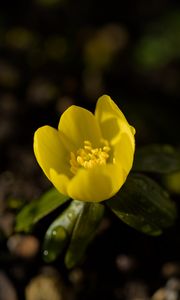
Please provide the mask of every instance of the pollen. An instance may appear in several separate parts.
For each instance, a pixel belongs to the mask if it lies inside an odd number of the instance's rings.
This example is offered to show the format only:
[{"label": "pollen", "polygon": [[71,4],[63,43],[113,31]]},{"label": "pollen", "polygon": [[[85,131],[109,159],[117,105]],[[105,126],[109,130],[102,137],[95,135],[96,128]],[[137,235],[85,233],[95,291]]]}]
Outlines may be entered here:
[{"label": "pollen", "polygon": [[70,169],[73,174],[76,174],[79,168],[91,169],[99,165],[105,165],[109,157],[109,153],[111,149],[107,140],[102,140],[102,147],[98,148],[93,148],[92,144],[90,141],[86,140],[84,142],[84,147],[77,150],[76,154],[73,152],[71,152],[70,157]]}]

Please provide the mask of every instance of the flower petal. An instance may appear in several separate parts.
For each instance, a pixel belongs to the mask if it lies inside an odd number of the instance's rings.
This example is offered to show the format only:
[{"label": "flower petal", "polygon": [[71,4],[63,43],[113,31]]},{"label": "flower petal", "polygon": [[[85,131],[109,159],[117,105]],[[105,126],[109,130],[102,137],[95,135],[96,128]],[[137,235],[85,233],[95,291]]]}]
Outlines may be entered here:
[{"label": "flower petal", "polygon": [[135,141],[132,145],[132,142],[130,136],[130,135],[125,132],[121,134],[121,138],[118,143],[114,146],[114,154],[115,162],[116,164],[120,164],[125,172],[126,176],[128,174],[132,167],[134,156],[134,147]]},{"label": "flower petal", "polygon": [[80,169],[70,182],[68,188],[68,195],[74,199],[79,200],[90,202],[99,202],[108,199],[117,193],[120,188],[126,179],[123,174],[123,170],[112,164],[108,164],[104,166],[99,166],[88,170],[84,169]]},{"label": "flower petal", "polygon": [[119,140],[121,133],[126,132],[129,136],[131,140],[132,145],[134,146],[134,135],[135,131],[133,127],[129,125],[124,115],[118,107],[110,97],[106,95],[103,95],[98,99],[95,111],[95,116],[98,121],[99,124],[102,132],[103,137],[111,142],[112,146],[113,145]]},{"label": "flower petal", "polygon": [[65,195],[69,195],[67,193],[67,187],[69,183],[69,179],[66,175],[62,174],[58,174],[54,169],[50,169],[50,179],[53,184],[57,190],[61,193]]},{"label": "flower petal", "polygon": [[[37,160],[40,166],[41,167],[48,178],[50,181],[50,169],[54,169],[58,173],[63,173],[67,175],[68,176],[72,176],[70,169],[69,163],[70,155],[68,151],[65,146],[65,140],[61,134],[55,129],[49,126],[43,126],[38,129],[35,133],[34,138],[34,152]],[[66,143],[67,145],[67,140]]]},{"label": "flower petal", "polygon": [[72,105],[63,113],[60,119],[59,125],[58,128],[60,132],[63,132],[74,145],[77,145],[77,149],[78,148],[82,147],[85,140],[88,140],[92,142],[94,146],[99,146],[101,135],[100,129],[97,120],[96,120],[94,115],[89,111],[83,108],[73,105]]}]

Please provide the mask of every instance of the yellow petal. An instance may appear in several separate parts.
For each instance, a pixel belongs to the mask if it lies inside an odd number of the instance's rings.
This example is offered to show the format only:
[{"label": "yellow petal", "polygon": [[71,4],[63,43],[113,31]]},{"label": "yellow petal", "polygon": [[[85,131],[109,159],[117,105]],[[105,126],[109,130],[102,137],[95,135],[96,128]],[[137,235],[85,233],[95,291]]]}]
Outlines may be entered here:
[{"label": "yellow petal", "polygon": [[63,173],[67,175],[68,176],[72,176],[70,169],[69,163],[70,155],[68,151],[65,146],[65,141],[59,132],[55,129],[49,126],[43,126],[38,129],[35,133],[34,138],[34,152],[37,160],[40,166],[43,170],[47,177],[51,180],[50,177],[50,169],[54,169],[58,173]]},{"label": "yellow petal", "polygon": [[106,95],[102,95],[98,100],[96,105],[95,114],[96,119],[97,119],[101,129],[103,137],[111,142],[112,146],[113,145],[118,142],[122,133],[125,132],[130,136],[131,142],[134,148],[134,137],[135,130],[130,126],[122,112],[110,97]]},{"label": "yellow petal", "polygon": [[92,169],[84,170],[86,169],[81,169],[77,172],[76,176],[73,177],[68,186],[68,195],[74,199],[79,200],[90,202],[99,202],[108,199],[117,193],[120,188],[124,182],[126,178],[124,176],[122,169],[112,164],[108,164],[104,166],[99,166]]},{"label": "yellow petal", "polygon": [[130,136],[130,135],[125,132],[121,134],[121,137],[119,141],[114,147],[114,154],[115,162],[116,164],[120,164],[125,172],[126,176],[127,176],[132,167],[134,156],[134,146],[135,142],[134,141],[133,145]]},{"label": "yellow petal", "polygon": [[99,146],[100,141],[101,137],[101,134],[99,126],[95,117],[91,112],[83,108],[73,105],[72,105],[64,112],[60,119],[59,125],[58,128],[60,132],[63,132],[74,145],[77,145],[77,149],[78,148],[82,147],[85,140],[88,140],[92,142],[93,146]]},{"label": "yellow petal", "polygon": [[62,174],[58,174],[54,169],[50,169],[50,179],[53,184],[57,190],[61,193],[65,195],[69,195],[67,193],[67,188],[69,183],[69,179],[66,175]]}]

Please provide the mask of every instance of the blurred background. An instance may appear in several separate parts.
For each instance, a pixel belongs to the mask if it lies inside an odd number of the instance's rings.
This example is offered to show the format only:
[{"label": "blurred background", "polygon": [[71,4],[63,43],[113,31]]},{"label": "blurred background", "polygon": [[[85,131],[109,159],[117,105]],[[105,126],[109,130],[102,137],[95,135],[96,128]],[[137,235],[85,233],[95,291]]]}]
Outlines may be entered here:
[{"label": "blurred background", "polygon": [[[179,251],[180,241],[177,227],[172,228],[159,238],[148,237],[128,227],[107,214],[97,238],[93,243],[83,264],[75,270],[67,271],[61,258],[53,264],[45,264],[42,259],[40,247],[49,218],[42,222],[31,235],[18,235],[13,232],[14,217],[20,207],[38,197],[51,186],[41,171],[35,160],[32,147],[34,131],[39,127],[46,124],[57,127],[60,115],[67,107],[73,104],[80,105],[93,111],[98,97],[105,93],[110,95],[123,111],[129,121],[136,129],[136,139],[137,147],[150,144],[170,144],[179,148],[179,129],[180,65],[180,1],[169,0],[110,1],[37,0],[13,1],[5,0],[0,3],[0,242],[1,246],[0,261],[0,299],[41,300],[40,296],[35,296],[38,287],[47,288],[46,299],[148,299],[163,285],[174,291],[180,290],[180,283],[177,279],[180,273],[180,264]],[[54,291],[58,292],[55,294],[47,294]],[[162,298],[164,293],[157,296]]]}]

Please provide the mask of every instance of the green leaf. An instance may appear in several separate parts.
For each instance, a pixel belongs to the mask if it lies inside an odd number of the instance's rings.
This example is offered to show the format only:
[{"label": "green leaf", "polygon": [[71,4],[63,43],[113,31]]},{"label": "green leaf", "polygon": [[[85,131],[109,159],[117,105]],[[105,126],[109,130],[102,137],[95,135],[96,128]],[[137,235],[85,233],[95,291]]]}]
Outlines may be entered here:
[{"label": "green leaf", "polygon": [[73,267],[78,263],[79,263],[83,256],[88,245],[94,237],[96,233],[97,228],[99,225],[103,217],[104,211],[104,205],[97,203],[85,203],[81,212],[78,218],[74,228],[69,247],[68,247],[65,258],[65,263],[68,269]]},{"label": "green leaf", "polygon": [[70,237],[76,221],[82,209],[85,204],[84,202],[80,201],[73,200],[64,212],[60,214],[58,218],[51,224],[46,233],[44,241],[43,250],[44,259],[46,262],[50,262],[55,260],[61,253],[64,249]]},{"label": "green leaf", "polygon": [[149,146],[145,146],[137,150],[135,154],[134,162],[132,171],[141,172],[152,172],[162,174],[166,174],[180,170],[180,151],[179,151],[168,145],[153,145]]},{"label": "green leaf", "polygon": [[122,188],[116,196],[109,200],[105,202],[117,216],[124,222],[130,226],[144,233],[151,235],[157,235],[161,234],[163,229],[170,226],[174,223],[176,216],[176,209],[175,205],[171,200],[167,192],[163,189],[154,181],[148,177],[144,175],[138,174],[134,174],[129,176],[126,182]]},{"label": "green leaf", "polygon": [[24,207],[19,213],[16,218],[16,225],[15,230],[18,231],[23,231],[28,232],[32,230],[33,225],[39,221],[42,218],[55,209],[59,206],[63,204],[70,199],[68,198],[70,197],[61,194],[55,189],[53,188],[44,194],[38,199],[34,200],[29,204]]}]

